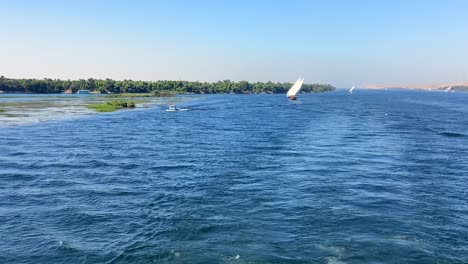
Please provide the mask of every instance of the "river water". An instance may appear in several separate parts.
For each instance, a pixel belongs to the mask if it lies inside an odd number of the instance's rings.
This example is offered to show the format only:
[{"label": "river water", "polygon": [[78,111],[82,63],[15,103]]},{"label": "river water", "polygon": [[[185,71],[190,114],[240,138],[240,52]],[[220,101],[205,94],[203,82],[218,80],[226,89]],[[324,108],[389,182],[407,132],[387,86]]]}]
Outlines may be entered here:
[{"label": "river water", "polygon": [[102,114],[88,114],[30,123],[0,124],[0,263],[404,263],[468,263],[468,93],[450,93],[390,90],[386,91],[357,90],[353,95],[343,91],[318,94],[301,94],[297,102],[288,101],[284,95],[209,95],[185,96],[177,106],[189,109],[183,112],[167,112],[160,106]]}]

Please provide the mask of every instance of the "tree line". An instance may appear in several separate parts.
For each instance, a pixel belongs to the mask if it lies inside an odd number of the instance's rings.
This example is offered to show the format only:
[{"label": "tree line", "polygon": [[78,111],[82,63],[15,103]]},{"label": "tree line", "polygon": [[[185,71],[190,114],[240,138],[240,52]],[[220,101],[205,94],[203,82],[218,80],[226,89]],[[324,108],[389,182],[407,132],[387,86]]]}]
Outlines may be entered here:
[{"label": "tree line", "polygon": [[[75,93],[79,90],[88,90],[103,93],[156,93],[160,92],[195,93],[207,94],[224,93],[233,93],[237,94],[244,93],[285,93],[293,85],[290,83],[254,82],[241,81],[237,82],[226,80],[216,82],[180,81],[163,80],[157,81],[140,81],[126,80],[120,81],[109,79],[87,79],[73,80],[47,79],[10,79],[0,75],[0,91],[7,92],[30,93],[60,93],[65,91]],[[327,84],[304,84],[302,88],[302,92],[322,92],[335,90],[335,87]]]}]

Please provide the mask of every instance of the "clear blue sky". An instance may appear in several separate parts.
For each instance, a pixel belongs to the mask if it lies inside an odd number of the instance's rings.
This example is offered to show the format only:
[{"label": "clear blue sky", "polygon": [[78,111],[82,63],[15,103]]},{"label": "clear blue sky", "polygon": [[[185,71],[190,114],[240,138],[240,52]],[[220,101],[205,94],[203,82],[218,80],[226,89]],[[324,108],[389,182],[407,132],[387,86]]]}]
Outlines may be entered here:
[{"label": "clear blue sky", "polygon": [[0,75],[13,78],[104,78],[146,80],[171,79],[210,81],[226,79],[256,81],[293,81],[301,75],[309,82],[331,83],[340,87],[370,84],[418,84],[468,81],[468,1],[397,0],[387,1],[314,1],[300,0],[278,1],[145,1],[141,0],[127,1],[72,0],[66,1],[0,0]]}]

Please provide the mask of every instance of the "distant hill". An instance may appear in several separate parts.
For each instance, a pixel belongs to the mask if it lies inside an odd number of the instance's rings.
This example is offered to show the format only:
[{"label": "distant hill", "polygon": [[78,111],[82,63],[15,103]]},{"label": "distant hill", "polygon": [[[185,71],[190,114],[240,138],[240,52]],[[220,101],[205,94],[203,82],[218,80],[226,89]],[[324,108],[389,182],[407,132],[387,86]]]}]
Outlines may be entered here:
[{"label": "distant hill", "polygon": [[445,90],[447,87],[452,86],[452,90],[459,91],[468,91],[468,83],[459,83],[457,84],[448,84],[416,85],[379,85],[371,84],[364,86],[364,88],[371,89],[411,89],[430,90]]}]

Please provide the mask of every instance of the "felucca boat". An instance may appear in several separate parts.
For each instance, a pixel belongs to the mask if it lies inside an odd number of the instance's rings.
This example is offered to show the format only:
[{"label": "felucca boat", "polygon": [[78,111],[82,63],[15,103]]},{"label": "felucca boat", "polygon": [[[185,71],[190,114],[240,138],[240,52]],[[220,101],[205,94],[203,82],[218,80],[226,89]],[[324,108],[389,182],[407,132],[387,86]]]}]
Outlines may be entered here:
[{"label": "felucca boat", "polygon": [[287,98],[291,100],[296,100],[301,88],[304,81],[304,78],[299,78],[288,91],[287,94]]}]

